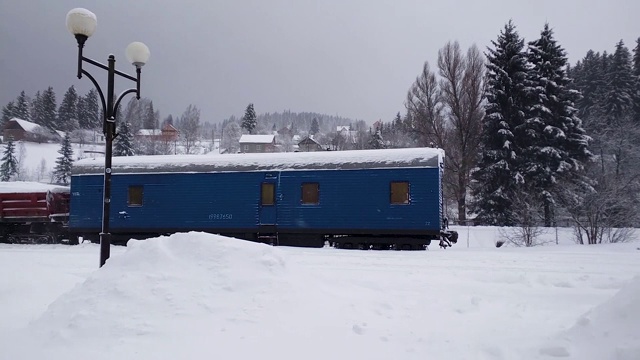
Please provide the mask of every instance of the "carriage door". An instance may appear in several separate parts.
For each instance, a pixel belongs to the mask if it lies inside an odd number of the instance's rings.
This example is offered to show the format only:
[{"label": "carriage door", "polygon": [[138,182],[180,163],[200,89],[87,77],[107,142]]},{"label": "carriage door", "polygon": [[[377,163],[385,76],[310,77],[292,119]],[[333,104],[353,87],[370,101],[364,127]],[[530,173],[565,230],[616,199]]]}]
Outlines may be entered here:
[{"label": "carriage door", "polygon": [[259,213],[259,226],[275,226],[277,223],[277,199],[276,195],[277,175],[268,173],[261,184],[261,189]]}]

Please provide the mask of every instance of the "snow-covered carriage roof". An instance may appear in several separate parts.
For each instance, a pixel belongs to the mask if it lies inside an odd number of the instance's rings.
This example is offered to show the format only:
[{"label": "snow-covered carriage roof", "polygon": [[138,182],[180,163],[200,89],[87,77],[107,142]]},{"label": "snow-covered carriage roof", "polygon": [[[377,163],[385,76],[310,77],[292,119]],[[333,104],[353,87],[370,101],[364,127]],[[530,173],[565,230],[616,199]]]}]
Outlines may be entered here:
[{"label": "snow-covered carriage roof", "polygon": [[0,182],[0,194],[17,193],[41,193],[49,191],[59,193],[69,193],[69,187],[65,186],[42,183],[38,182],[16,181],[10,182]]},{"label": "snow-covered carriage roof", "polygon": [[[288,153],[263,153],[212,155],[178,155],[113,157],[112,162],[112,173],[151,173],[204,172],[258,171],[313,170],[363,169],[372,168],[440,167],[444,159],[444,153],[443,149],[427,148],[408,148],[404,149],[362,150]],[[104,157],[83,159],[75,163],[73,167],[73,175],[92,174],[104,174]]]}]

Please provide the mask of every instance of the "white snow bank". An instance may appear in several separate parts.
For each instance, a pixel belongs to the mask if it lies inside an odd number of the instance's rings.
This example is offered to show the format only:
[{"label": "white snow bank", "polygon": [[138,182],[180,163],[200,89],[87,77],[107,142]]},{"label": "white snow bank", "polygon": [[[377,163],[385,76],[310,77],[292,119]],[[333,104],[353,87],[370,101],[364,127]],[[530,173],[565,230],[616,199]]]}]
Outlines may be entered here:
[{"label": "white snow bank", "polygon": [[[29,337],[42,343],[23,346],[21,352],[29,348],[37,353],[21,358],[35,358],[42,353],[47,354],[44,358],[82,358],[97,351],[109,359],[131,357],[130,342],[161,338],[185,340],[196,333],[226,326],[220,320],[227,320],[230,324],[254,321],[252,312],[262,304],[268,304],[269,293],[283,290],[278,284],[288,271],[279,249],[267,245],[208,234],[191,232],[142,241],[130,240],[124,253],[108,260],[105,266],[91,274],[86,281],[60,297],[49,306],[42,316],[28,326]],[[146,349],[145,354],[153,353],[153,349]]]},{"label": "white snow bank", "polygon": [[[619,291],[638,270],[636,243],[595,246],[549,246],[532,249],[508,248],[486,248],[409,252],[282,248],[194,232],[141,241],[131,241],[128,248],[114,247],[107,265],[97,270],[98,246],[91,244],[63,248],[59,246],[0,246],[0,269],[10,275],[0,280],[0,345],[0,360],[134,359],[139,360],[212,359],[269,359],[468,360],[547,360],[558,357],[585,360],[627,359],[635,354],[632,342],[637,316],[627,301],[613,301],[594,309]],[[548,340],[548,334],[557,334],[590,309],[588,326],[578,333],[567,332]],[[613,299],[637,301],[638,286],[623,291]],[[46,299],[42,304],[28,305],[36,297]],[[68,277],[75,273],[83,277],[83,283]],[[627,320],[611,318],[626,311]],[[605,338],[600,329],[620,337]],[[7,317],[9,312],[17,312],[19,316]]]},{"label": "white snow bank", "polygon": [[[171,321],[174,314],[180,314],[176,318],[201,316],[205,313],[233,305],[229,300],[235,291],[256,294],[268,288],[285,270],[285,262],[277,249],[266,245],[203,233],[180,233],[170,236],[142,241],[130,240],[125,254],[108,260],[105,266],[91,275],[85,282],[53,303],[41,318],[32,325],[40,332],[44,331],[60,339],[75,339],[90,336],[106,326],[125,335],[135,335],[155,327],[160,319]],[[152,319],[136,319],[136,315],[151,310],[157,315]],[[129,316],[121,316],[122,310],[126,310]]]},{"label": "white snow bank", "polygon": [[559,335],[559,339],[551,342],[548,346],[541,347],[540,354],[549,358],[591,359],[608,360],[640,360],[640,276],[636,276],[609,300],[594,308],[579,318],[574,326]]}]

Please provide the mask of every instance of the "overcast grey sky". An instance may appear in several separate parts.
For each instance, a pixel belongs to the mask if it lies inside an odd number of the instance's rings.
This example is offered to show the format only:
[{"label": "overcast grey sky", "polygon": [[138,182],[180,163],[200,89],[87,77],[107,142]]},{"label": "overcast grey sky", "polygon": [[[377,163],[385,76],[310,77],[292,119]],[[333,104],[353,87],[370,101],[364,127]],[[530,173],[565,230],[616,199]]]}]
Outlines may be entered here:
[{"label": "overcast grey sky", "polygon": [[[89,80],[75,78],[77,49],[75,40],[65,27],[66,12],[75,7],[84,7],[95,13],[98,19],[97,31],[85,45],[85,55],[104,63],[110,53],[115,54],[119,70],[132,73],[133,67],[125,61],[124,50],[131,41],[142,41],[150,47],[151,59],[143,69],[142,96],[150,98],[163,117],[169,114],[180,115],[190,103],[202,109],[201,119],[217,122],[231,115],[242,116],[248,103],[253,102],[257,113],[283,111],[310,111],[359,119],[371,123],[379,119],[390,121],[398,111],[404,112],[403,103],[408,89],[427,60],[434,66],[438,51],[448,40],[458,40],[464,49],[475,42],[483,52],[509,19],[513,19],[521,36],[527,41],[535,39],[547,20],[554,29],[556,38],[567,51],[572,63],[583,57],[588,49],[613,51],[615,43],[622,39],[631,50],[640,34],[640,0],[484,0],[388,0],[207,0],[102,0],[0,0],[0,107],[13,100],[23,89],[31,96],[51,85],[58,94],[58,103],[69,86],[74,85],[79,92],[86,93],[92,86]],[[105,89],[106,71],[86,66]],[[129,88],[128,80],[116,79],[117,92]]]}]

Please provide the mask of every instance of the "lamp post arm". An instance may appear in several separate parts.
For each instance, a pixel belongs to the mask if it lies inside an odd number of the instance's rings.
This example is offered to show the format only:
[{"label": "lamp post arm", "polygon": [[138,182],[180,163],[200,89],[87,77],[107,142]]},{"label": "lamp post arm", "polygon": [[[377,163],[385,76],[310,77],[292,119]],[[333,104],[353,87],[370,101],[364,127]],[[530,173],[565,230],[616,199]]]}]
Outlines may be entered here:
[{"label": "lamp post arm", "polygon": [[125,96],[128,94],[133,93],[139,93],[139,85],[138,83],[138,88],[131,88],[126,90],[119,95],[115,103],[114,108],[114,117],[118,112],[118,110],[120,103],[124,97]]},{"label": "lamp post arm", "polygon": [[[82,56],[81,57],[82,60],[102,69],[109,71],[109,67],[108,66],[101,63],[92,59]],[[118,75],[125,78],[135,82],[139,80],[128,74],[115,69],[113,69],[113,72]]]},{"label": "lamp post arm", "polygon": [[[107,104],[102,90],[95,78],[87,71],[82,68],[82,61],[85,61],[95,66],[109,71],[109,67],[92,59],[82,56],[82,48],[79,46],[80,52],[79,61],[78,78],[81,78],[83,73],[89,78],[94,85],[100,97],[103,113],[104,120],[107,120],[108,115],[107,112]],[[139,67],[136,69],[137,79],[125,73],[113,69],[113,73],[119,75],[135,82],[136,82],[136,89],[132,88],[125,91],[117,98],[113,110],[113,115],[117,114],[118,107],[123,97],[130,93],[136,93],[136,98],[140,100],[140,84],[141,70]]]},{"label": "lamp post arm", "polygon": [[83,74],[87,76],[91,81],[94,85],[99,95],[101,101],[103,112],[103,121],[106,120],[107,116],[106,109],[106,101],[103,93],[99,85],[93,76],[85,70],[81,68],[81,74]]}]

